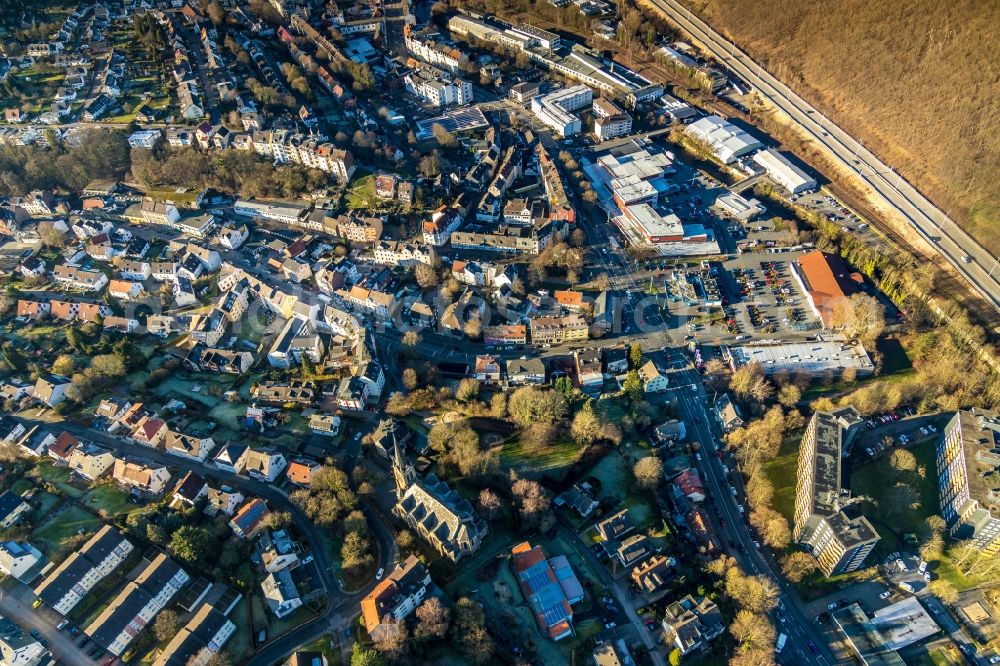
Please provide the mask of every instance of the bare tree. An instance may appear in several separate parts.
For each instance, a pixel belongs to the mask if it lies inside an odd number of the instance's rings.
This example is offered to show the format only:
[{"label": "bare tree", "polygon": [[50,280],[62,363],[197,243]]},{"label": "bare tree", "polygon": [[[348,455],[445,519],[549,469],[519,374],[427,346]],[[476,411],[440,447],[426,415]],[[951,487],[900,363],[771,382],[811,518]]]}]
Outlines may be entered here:
[{"label": "bare tree", "polygon": [[416,610],[417,623],[415,629],[415,637],[422,640],[445,638],[450,624],[451,614],[447,607],[443,605],[438,597],[430,596]]},{"label": "bare tree", "polygon": [[818,566],[816,560],[810,554],[800,551],[796,551],[782,558],[781,563],[782,572],[789,581],[795,583],[800,582],[817,570]]},{"label": "bare tree", "polygon": [[648,489],[654,488],[663,480],[663,463],[657,456],[648,456],[639,460],[635,465],[633,470],[637,483],[642,487]]},{"label": "bare tree", "polygon": [[501,500],[493,491],[487,488],[480,491],[478,499],[478,506],[480,510],[485,516],[487,520],[491,520],[495,518],[501,506]]},{"label": "bare tree", "polygon": [[762,650],[772,647],[776,637],[775,629],[766,616],[745,610],[739,610],[729,628],[730,632],[739,645],[740,651],[753,650]]}]

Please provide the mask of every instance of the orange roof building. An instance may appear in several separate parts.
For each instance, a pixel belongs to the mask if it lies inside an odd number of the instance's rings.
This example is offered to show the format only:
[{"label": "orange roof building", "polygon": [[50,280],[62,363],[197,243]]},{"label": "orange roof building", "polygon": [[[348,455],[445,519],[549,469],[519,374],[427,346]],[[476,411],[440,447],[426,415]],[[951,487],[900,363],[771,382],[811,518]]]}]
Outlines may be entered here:
[{"label": "orange roof building", "polygon": [[365,597],[361,600],[361,612],[366,628],[373,639],[378,640],[396,630],[400,622],[416,610],[426,596],[427,587],[431,584],[431,578],[425,566],[415,556],[410,555],[404,563],[400,564]]},{"label": "orange roof building", "polygon": [[295,459],[290,462],[286,472],[288,480],[292,483],[299,486],[310,486],[313,479],[320,466],[318,462],[300,459]]},{"label": "orange roof building", "polygon": [[803,255],[792,264],[792,272],[806,296],[811,308],[827,329],[832,326],[833,314],[837,304],[860,290],[863,284],[863,278],[858,272],[850,272],[843,260],[838,256],[816,250]]}]

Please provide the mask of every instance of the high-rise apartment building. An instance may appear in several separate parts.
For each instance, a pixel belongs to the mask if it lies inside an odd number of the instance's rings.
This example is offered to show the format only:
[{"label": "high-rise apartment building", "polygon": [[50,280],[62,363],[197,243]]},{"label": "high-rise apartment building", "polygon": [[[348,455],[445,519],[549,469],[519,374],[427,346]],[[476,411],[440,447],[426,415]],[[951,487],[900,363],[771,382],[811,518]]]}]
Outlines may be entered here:
[{"label": "high-rise apartment building", "polygon": [[936,449],[936,462],[941,513],[951,536],[956,539],[973,541],[982,551],[995,555],[1000,551],[1000,417],[997,413],[974,409],[967,411],[958,411],[946,427],[944,434]]},{"label": "high-rise apartment building", "polygon": [[795,540],[809,549],[818,562],[820,569],[827,577],[858,570],[880,537],[865,517],[856,514],[853,510],[857,508],[848,491],[842,488],[841,469],[842,452],[850,443],[863,419],[853,407],[845,407],[832,412],[817,412],[810,421],[800,446],[793,535]]}]

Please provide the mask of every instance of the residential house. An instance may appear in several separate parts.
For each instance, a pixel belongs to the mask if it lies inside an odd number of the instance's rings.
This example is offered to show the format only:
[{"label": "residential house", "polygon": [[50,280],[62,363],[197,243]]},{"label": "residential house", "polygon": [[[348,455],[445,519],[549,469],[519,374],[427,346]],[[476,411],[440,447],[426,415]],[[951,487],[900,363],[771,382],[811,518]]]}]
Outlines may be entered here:
[{"label": "residential house", "polygon": [[[147,280],[151,275],[151,266],[149,262],[132,260],[123,262],[119,267],[119,273],[123,279],[136,282],[141,282]],[[109,289],[112,293],[114,291]]]},{"label": "residential house", "polygon": [[597,349],[574,351],[574,363],[578,384],[583,391],[592,391],[602,389],[604,379],[601,352]]},{"label": "residential house", "polygon": [[675,563],[673,559],[660,554],[649,557],[632,568],[631,577],[634,584],[641,590],[647,594],[655,593],[664,587],[671,577],[670,573]]},{"label": "residential house", "polygon": [[322,467],[318,462],[299,458],[291,460],[288,467],[286,475],[290,483],[298,486],[309,487],[316,474]]},{"label": "residential house", "polygon": [[0,442],[7,443],[13,443],[20,439],[26,431],[25,427],[20,421],[8,416],[0,414]]},{"label": "residential house", "polygon": [[245,469],[247,455],[250,450],[248,446],[234,442],[228,441],[216,455],[213,460],[216,466],[220,469],[235,474],[240,473]]},{"label": "residential house", "polygon": [[641,534],[634,534],[620,541],[615,552],[617,559],[616,567],[618,563],[624,568],[629,568],[641,559],[646,557],[650,552],[651,544],[645,535]]},{"label": "residential house", "polygon": [[105,474],[115,463],[115,456],[108,450],[89,443],[82,443],[71,452],[67,461],[68,468],[73,472],[90,481],[96,480]]},{"label": "residential house", "polygon": [[312,405],[315,400],[315,390],[305,382],[297,380],[292,380],[285,382],[267,382],[256,385],[251,392],[252,399],[265,404],[282,405],[287,404]]},{"label": "residential house", "polygon": [[696,600],[691,594],[667,605],[662,625],[667,642],[677,648],[682,655],[687,655],[706,647],[708,643],[722,634],[725,629],[722,615],[715,603],[706,596]]},{"label": "residential house", "polygon": [[110,423],[107,427],[108,432],[115,432],[120,426],[120,421],[133,404],[124,399],[115,397],[110,397],[102,400],[95,412],[95,416],[103,419]]},{"label": "residential house", "polygon": [[140,296],[144,291],[143,287],[141,283],[124,280],[110,280],[108,287],[108,294],[112,297],[121,300],[134,300]]},{"label": "residential house", "polygon": [[659,393],[668,390],[668,381],[667,377],[653,361],[649,360],[638,369],[638,374],[643,386],[644,393]]},{"label": "residential house", "polygon": [[70,456],[80,443],[78,439],[65,430],[53,443],[48,446],[47,455],[51,459],[57,464],[67,464]]},{"label": "residential house", "polygon": [[634,530],[636,526],[627,509],[624,509],[598,522],[596,526],[597,531],[604,541],[614,542],[619,540]]},{"label": "residential house", "polygon": [[614,347],[602,347],[602,354],[605,373],[613,376],[617,376],[628,371],[628,352],[625,346],[616,346]]},{"label": "residential house", "polygon": [[19,299],[17,305],[17,317],[33,321],[39,321],[47,318],[50,314],[51,308],[50,303]]},{"label": "residential house", "polygon": [[273,482],[287,466],[287,462],[282,454],[273,449],[249,449],[246,454],[242,473],[262,481]]},{"label": "residential house", "polygon": [[14,541],[2,541],[0,545],[0,571],[5,575],[12,576],[20,582],[28,584],[38,575],[46,560],[44,555],[30,543]]},{"label": "residential house", "polygon": [[164,449],[166,453],[204,462],[216,445],[211,437],[200,437],[168,431],[164,441]]},{"label": "residential house", "polygon": [[192,471],[188,471],[175,488],[172,498],[177,504],[185,504],[192,506],[201,499],[207,496],[209,488],[207,483],[204,478]]},{"label": "residential house", "polygon": [[508,386],[539,385],[544,384],[546,380],[546,373],[544,364],[542,360],[538,358],[522,358],[518,359],[506,359],[506,381]]},{"label": "residential house", "polygon": [[236,536],[241,539],[247,539],[252,537],[262,526],[263,522],[270,512],[265,501],[258,498],[253,498],[243,505],[230,521],[229,526]]},{"label": "residential house", "polygon": [[[18,378],[10,378],[0,381],[0,401],[4,401],[9,400],[16,404],[22,400],[32,395],[34,391],[34,385]],[[0,441],[2,441],[5,434],[2,426],[0,426]],[[0,423],[6,417],[0,416]]]},{"label": "residential house", "polygon": [[92,292],[101,291],[108,283],[108,277],[104,272],[97,270],[91,270],[65,265],[56,265],[53,274],[56,282],[81,291]]},{"label": "residential house", "polygon": [[376,641],[383,640],[399,630],[403,621],[416,610],[425,598],[428,587],[431,583],[431,577],[425,566],[414,555],[410,555],[404,562],[399,564],[361,600],[361,614],[366,628],[371,638]]},{"label": "residential house", "polygon": [[728,394],[724,393],[716,400],[714,408],[715,415],[723,429],[727,433],[743,426],[744,422],[737,406],[731,400]]},{"label": "residential house", "polygon": [[65,616],[81,601],[94,586],[113,572],[134,551],[134,546],[116,529],[110,525],[104,525],[82,546],[66,558],[61,564],[48,574],[41,584],[34,589],[35,596],[55,611]]},{"label": "residential house", "polygon": [[17,446],[21,453],[30,457],[38,458],[46,455],[48,446],[55,442],[55,436],[46,429],[40,426],[36,425],[26,432],[26,434],[17,442]]},{"label": "residential house", "polygon": [[[0,617],[0,663],[13,666],[31,666],[44,663],[47,652],[45,645],[31,634],[26,634],[20,626],[7,617]],[[37,634],[37,630],[32,630],[33,634]]]},{"label": "residential house", "polygon": [[474,375],[476,379],[485,384],[499,384],[501,377],[500,365],[497,359],[491,355],[477,355],[475,363],[475,370]]},{"label": "residential house", "polygon": [[558,506],[568,506],[578,513],[581,517],[586,518],[590,516],[599,507],[599,503],[593,496],[590,491],[589,484],[581,484],[577,483],[556,498],[555,503]]},{"label": "residential house", "polygon": [[523,324],[502,325],[487,326],[483,327],[483,343],[487,346],[497,347],[498,346],[517,346],[527,344],[527,327]]},{"label": "residential house", "polygon": [[244,501],[244,496],[238,491],[233,490],[227,486],[223,486],[218,489],[208,488],[207,493],[207,502],[204,512],[211,516],[215,516],[221,513],[231,516],[235,515],[238,508]]},{"label": "residential house", "polygon": [[295,585],[294,581],[289,571],[285,570],[274,573],[270,573],[261,584],[267,606],[278,619],[283,618],[289,615],[302,605],[302,600]]},{"label": "residential house", "polygon": [[237,629],[236,624],[229,620],[224,613],[217,610],[207,603],[203,603],[186,624],[161,651],[159,655],[153,662],[152,666],[204,666],[210,663],[213,657],[221,652],[225,644]]},{"label": "residential house", "polygon": [[158,448],[165,441],[167,436],[170,431],[165,421],[156,417],[146,417],[141,420],[131,433],[130,439],[135,442],[151,448]]},{"label": "residential house", "polygon": [[689,468],[684,470],[673,479],[672,483],[682,495],[692,502],[699,503],[704,501],[706,497],[704,484],[701,479],[697,469],[693,468]]},{"label": "residential house", "polygon": [[7,529],[18,523],[23,515],[31,511],[31,506],[22,498],[10,490],[6,490],[0,496],[0,528]]},{"label": "residential house", "polygon": [[272,532],[265,531],[259,540],[262,549],[261,560],[267,572],[273,573],[298,567],[300,562],[295,545],[288,533],[284,530],[277,530]]},{"label": "residential house", "polygon": [[341,421],[340,416],[330,414],[318,413],[314,413],[310,418],[309,427],[313,433],[331,437],[335,437],[339,432]]},{"label": "residential house", "polygon": [[64,401],[66,392],[71,383],[68,378],[55,375],[49,376],[40,376],[35,383],[33,397],[50,407],[54,407]]},{"label": "residential house", "polygon": [[170,473],[166,467],[154,463],[148,464],[137,459],[116,458],[111,476],[124,487],[155,495],[162,493],[165,489],[171,477]]}]

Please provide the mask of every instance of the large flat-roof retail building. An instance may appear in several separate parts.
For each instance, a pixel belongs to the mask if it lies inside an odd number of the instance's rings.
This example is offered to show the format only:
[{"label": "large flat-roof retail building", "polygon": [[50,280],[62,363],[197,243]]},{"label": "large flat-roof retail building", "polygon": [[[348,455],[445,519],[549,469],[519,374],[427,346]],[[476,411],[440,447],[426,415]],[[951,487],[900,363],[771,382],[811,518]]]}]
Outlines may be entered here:
[{"label": "large flat-roof retail building", "polygon": [[864,283],[863,278],[858,272],[849,270],[841,258],[837,255],[826,253],[816,250],[802,255],[791,264],[792,274],[802,290],[812,311],[822,322],[825,328],[834,327],[835,310],[840,303],[859,291]]},{"label": "large flat-roof retail building", "polygon": [[752,156],[753,161],[763,168],[772,181],[791,194],[797,194],[808,191],[815,190],[817,186],[817,182],[783,155],[774,149],[760,150]]},{"label": "large flat-roof retail building", "polygon": [[758,139],[742,129],[718,116],[712,115],[700,119],[688,125],[685,131],[691,137],[705,144],[717,159],[726,164],[732,163],[742,156],[749,154],[764,147]]},{"label": "large flat-roof retail building", "polygon": [[859,343],[851,344],[841,337],[832,337],[824,336],[825,339],[804,342],[772,343],[763,342],[738,346],[728,346],[722,348],[723,357],[734,370],[744,365],[756,363],[761,366],[765,374],[770,375],[785,372],[800,372],[815,375],[830,373],[838,375],[851,368],[859,377],[870,375],[874,370],[874,366],[864,347]]}]

